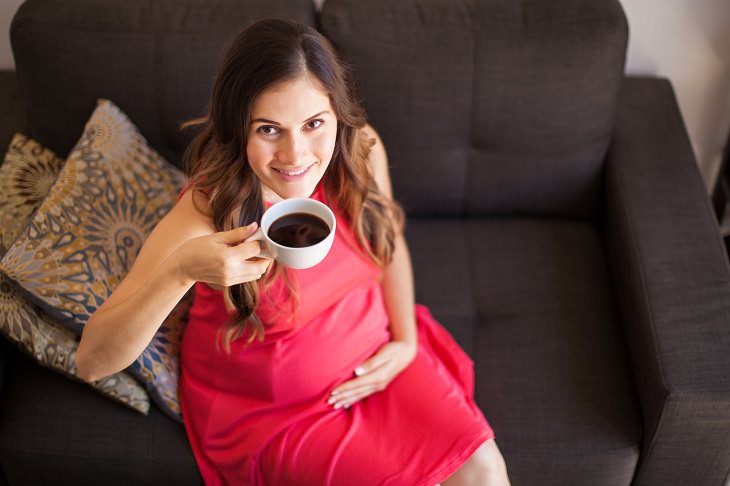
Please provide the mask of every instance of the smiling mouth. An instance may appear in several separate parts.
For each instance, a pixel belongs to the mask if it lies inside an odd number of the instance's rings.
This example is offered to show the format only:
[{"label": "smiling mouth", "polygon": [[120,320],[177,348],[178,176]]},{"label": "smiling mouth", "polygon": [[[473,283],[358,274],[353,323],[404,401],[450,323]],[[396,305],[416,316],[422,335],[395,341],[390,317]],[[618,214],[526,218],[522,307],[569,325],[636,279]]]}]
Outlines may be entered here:
[{"label": "smiling mouth", "polygon": [[276,168],[272,168],[276,171],[282,174],[289,176],[295,176],[300,175],[308,171],[314,164],[310,164],[312,165],[306,167],[303,169],[296,171],[287,171],[280,169]]}]

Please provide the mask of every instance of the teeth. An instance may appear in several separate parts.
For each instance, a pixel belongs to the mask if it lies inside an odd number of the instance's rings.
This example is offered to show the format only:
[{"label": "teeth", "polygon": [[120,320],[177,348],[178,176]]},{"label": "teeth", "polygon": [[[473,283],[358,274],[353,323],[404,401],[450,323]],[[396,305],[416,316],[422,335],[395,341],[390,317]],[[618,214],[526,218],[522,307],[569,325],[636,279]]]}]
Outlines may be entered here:
[{"label": "teeth", "polygon": [[292,176],[298,175],[304,173],[307,169],[308,167],[301,170],[302,171],[294,172],[289,172],[279,169],[275,169],[287,175]]}]

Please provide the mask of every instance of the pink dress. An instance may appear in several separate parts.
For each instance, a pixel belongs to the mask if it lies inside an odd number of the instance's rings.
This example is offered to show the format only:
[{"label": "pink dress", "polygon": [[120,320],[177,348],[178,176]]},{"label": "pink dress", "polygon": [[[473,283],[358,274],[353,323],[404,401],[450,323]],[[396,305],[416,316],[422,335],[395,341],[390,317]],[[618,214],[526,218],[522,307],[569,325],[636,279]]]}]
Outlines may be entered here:
[{"label": "pink dress", "polygon": [[[382,271],[359,250],[346,219],[336,210],[337,232],[331,251],[319,265],[306,270],[288,270],[296,279],[301,303],[293,314],[282,281],[262,293],[257,313],[266,325],[265,339],[245,347],[245,338],[231,343],[231,356],[215,350],[216,331],[228,317],[222,293],[199,281],[195,286],[195,298],[182,342],[179,392],[185,429],[202,477],[207,485],[433,485],[452,475],[481,444],[495,435],[473,399],[473,362],[423,305],[415,305],[419,344],[415,360],[384,389],[345,409],[335,409],[327,403],[332,389],[355,376],[353,370],[390,340],[389,322],[379,281]],[[311,198],[325,200],[321,181]]]}]

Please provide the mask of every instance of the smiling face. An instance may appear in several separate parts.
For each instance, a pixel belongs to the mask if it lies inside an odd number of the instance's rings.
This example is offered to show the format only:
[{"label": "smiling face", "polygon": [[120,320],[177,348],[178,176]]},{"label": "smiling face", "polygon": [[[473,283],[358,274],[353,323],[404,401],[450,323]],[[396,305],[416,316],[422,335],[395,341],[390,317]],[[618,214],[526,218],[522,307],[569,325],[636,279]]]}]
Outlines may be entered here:
[{"label": "smiling face", "polygon": [[267,89],[258,96],[253,103],[246,149],[249,164],[263,186],[265,198],[274,203],[276,198],[309,197],[324,174],[330,162],[334,150],[337,133],[337,120],[328,95],[320,89],[306,76],[301,76],[292,81],[278,84]]}]

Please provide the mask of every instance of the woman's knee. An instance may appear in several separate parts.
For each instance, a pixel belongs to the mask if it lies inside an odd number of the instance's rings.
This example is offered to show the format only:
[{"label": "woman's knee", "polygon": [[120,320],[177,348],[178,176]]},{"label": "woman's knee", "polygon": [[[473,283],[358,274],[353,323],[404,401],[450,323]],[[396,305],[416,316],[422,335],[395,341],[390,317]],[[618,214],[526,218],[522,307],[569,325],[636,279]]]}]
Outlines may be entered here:
[{"label": "woman's knee", "polygon": [[473,472],[478,477],[504,477],[506,480],[506,466],[502,455],[494,439],[490,439],[480,446],[471,457],[469,462],[472,462]]},{"label": "woman's knee", "polygon": [[485,484],[499,486],[510,485],[504,460],[494,440],[491,439],[482,444],[456,472],[442,483],[444,486],[481,485]]}]

